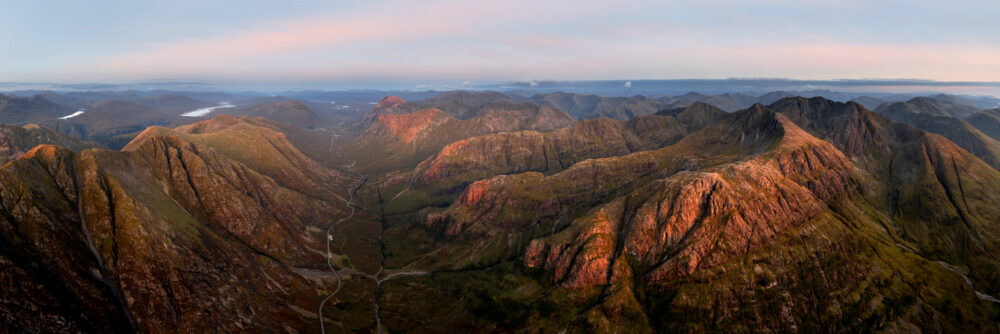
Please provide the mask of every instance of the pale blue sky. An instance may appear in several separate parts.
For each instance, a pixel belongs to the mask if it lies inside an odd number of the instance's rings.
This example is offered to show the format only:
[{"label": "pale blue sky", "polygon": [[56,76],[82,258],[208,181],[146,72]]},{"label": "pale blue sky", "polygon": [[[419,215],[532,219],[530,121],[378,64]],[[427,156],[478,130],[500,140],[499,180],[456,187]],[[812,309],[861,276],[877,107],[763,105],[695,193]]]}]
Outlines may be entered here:
[{"label": "pale blue sky", "polygon": [[781,77],[805,79],[867,78],[915,78],[949,81],[1000,81],[1000,1],[644,1],[547,1],[542,4],[525,0],[479,1],[434,0],[430,1],[142,1],[62,1],[21,1],[3,4],[0,14],[0,81],[114,82],[156,79],[307,82],[314,81],[414,82],[532,80],[717,78],[738,77]]}]

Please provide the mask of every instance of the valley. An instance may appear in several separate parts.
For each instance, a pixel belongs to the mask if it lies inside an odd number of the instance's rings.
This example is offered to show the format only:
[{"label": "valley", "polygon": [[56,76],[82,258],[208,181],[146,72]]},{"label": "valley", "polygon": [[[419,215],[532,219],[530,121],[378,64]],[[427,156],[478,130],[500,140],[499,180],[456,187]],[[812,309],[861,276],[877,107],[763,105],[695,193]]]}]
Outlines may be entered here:
[{"label": "valley", "polygon": [[[83,102],[90,108],[74,117],[60,119],[80,106],[53,102],[44,97],[10,98],[21,109],[0,112],[0,119],[11,120],[0,132],[0,244],[0,281],[8,292],[0,299],[0,329],[13,332],[187,332],[196,331],[281,332],[738,332],[755,330],[813,332],[938,330],[943,332],[997,330],[1000,267],[1000,182],[989,111],[940,96],[886,102],[873,111],[858,102],[776,93],[757,96],[688,94],[681,96],[621,98],[562,93],[525,96],[495,92],[458,91],[407,99],[389,96],[370,106],[363,95],[355,103],[367,112],[350,114],[330,101],[309,102],[260,96],[212,96],[233,101],[225,106],[199,95],[177,93]],[[114,115],[114,124],[85,118],[100,113]]]}]

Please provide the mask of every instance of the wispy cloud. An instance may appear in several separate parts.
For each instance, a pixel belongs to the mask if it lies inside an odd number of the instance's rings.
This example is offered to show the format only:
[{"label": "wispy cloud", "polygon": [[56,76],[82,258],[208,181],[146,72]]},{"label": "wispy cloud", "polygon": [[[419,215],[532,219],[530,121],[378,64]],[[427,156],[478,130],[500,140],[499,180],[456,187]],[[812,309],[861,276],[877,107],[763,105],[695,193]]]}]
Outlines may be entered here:
[{"label": "wispy cloud", "polygon": [[[955,14],[952,8],[929,1],[914,1],[905,6],[857,1],[784,1],[747,2],[715,0],[695,3],[650,1],[615,3],[604,1],[552,1],[541,3],[522,0],[475,2],[449,0],[360,2],[344,10],[319,10],[312,14],[268,19],[238,28],[216,29],[201,35],[173,26],[150,27],[161,38],[129,36],[126,50],[111,47],[102,53],[99,44],[85,56],[51,55],[43,61],[20,56],[13,60],[21,80],[33,75],[94,80],[173,78],[244,80],[409,80],[416,82],[439,80],[467,81],[522,78],[553,79],[621,79],[699,77],[793,77],[822,79],[852,77],[914,77],[944,80],[997,80],[1000,76],[1000,40],[987,31],[995,31],[1000,25],[987,19],[1000,5],[981,5],[984,9],[967,15],[965,22],[951,22],[944,14]],[[885,15],[892,10],[901,15]]]}]

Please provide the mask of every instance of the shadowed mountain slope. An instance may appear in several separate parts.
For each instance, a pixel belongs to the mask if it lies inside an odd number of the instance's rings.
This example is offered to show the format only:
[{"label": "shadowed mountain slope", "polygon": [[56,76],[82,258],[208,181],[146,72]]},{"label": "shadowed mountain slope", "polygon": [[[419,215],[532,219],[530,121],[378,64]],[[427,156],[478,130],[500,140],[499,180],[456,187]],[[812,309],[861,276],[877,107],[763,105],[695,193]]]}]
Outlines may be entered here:
[{"label": "shadowed mountain slope", "polygon": [[1000,140],[1000,109],[989,109],[978,112],[967,118],[967,121],[988,136],[996,140]]},{"label": "shadowed mountain slope", "polygon": [[64,147],[74,151],[80,151],[89,148],[95,148],[99,146],[98,144],[77,139],[57,132],[47,128],[31,124],[23,126],[5,125],[0,125],[0,165],[14,159],[21,155],[26,153],[35,147],[42,144],[54,145]]}]

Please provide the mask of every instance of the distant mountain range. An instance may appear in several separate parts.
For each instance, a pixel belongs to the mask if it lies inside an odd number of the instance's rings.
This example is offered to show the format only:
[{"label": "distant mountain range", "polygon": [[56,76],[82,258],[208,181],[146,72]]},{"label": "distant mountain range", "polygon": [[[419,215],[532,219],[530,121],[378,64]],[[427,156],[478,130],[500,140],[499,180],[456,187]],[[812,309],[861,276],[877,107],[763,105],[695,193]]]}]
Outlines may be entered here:
[{"label": "distant mountain range", "polygon": [[[912,97],[844,96],[839,100],[780,91],[758,95],[737,93],[615,97],[559,92],[532,94],[459,91],[398,96],[310,92],[298,97],[162,92],[39,93],[26,97],[0,95],[0,151],[0,315],[1,332],[632,332],[996,332],[1000,315],[1000,113],[985,99],[946,95]],[[222,103],[232,104],[195,118],[180,115]]]}]

